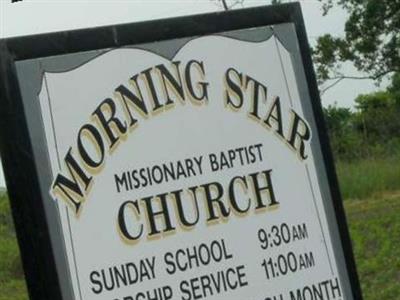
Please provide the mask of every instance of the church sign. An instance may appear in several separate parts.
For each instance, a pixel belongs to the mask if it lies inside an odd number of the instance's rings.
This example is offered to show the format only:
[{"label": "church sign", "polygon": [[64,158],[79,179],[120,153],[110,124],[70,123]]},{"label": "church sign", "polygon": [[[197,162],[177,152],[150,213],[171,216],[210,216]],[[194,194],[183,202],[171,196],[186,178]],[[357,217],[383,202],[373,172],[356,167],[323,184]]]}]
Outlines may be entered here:
[{"label": "church sign", "polygon": [[216,299],[301,300],[318,299],[357,299],[361,297],[341,201],[334,170],[299,5],[293,4],[148,22],[9,39],[1,41],[1,152],[31,299],[121,300]]}]

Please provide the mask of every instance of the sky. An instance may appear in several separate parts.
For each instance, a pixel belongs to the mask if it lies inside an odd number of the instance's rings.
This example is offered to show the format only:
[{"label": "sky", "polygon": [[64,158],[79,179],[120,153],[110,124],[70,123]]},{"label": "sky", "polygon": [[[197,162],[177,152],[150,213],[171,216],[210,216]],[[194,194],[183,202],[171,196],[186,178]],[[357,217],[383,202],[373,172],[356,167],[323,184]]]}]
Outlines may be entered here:
[{"label": "sky", "polygon": [[[124,23],[211,12],[222,10],[221,6],[214,1],[208,0],[46,0],[24,0],[13,3],[9,0],[0,0],[0,38],[28,35],[49,32]],[[322,17],[321,3],[317,0],[302,0],[301,4],[309,40],[311,45],[315,43],[317,36],[327,33],[337,36],[344,36],[344,25],[348,14],[340,8],[333,9],[328,16]],[[324,106],[335,104],[339,106],[352,108],[357,94],[372,92],[378,89],[371,80],[345,80],[322,95],[322,102]],[[238,5],[234,8],[258,6],[271,3],[267,0],[245,0],[242,5]],[[355,69],[349,65],[342,71],[349,75],[359,75]],[[5,185],[1,165],[0,166],[0,187]],[[235,0],[227,0],[229,4]]]}]

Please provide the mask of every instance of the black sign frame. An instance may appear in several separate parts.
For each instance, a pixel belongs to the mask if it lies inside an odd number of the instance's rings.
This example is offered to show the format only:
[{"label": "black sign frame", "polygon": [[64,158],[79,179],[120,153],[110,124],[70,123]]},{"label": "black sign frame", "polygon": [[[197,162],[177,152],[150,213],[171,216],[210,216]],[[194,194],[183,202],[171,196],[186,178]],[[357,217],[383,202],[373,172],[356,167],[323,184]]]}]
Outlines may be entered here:
[{"label": "black sign frame", "polygon": [[321,104],[300,4],[287,4],[221,12],[130,24],[117,25],[5,39],[0,41],[0,149],[9,196],[29,292],[31,299],[46,300],[62,299],[61,287],[64,279],[59,277],[50,240],[50,235],[43,205],[43,200],[38,181],[39,171],[33,158],[32,143],[29,134],[24,109],[16,72],[15,61],[100,49],[193,36],[199,36],[234,30],[287,23],[293,23],[297,34],[308,87],[312,101],[312,109],[316,124],[331,194],[347,269],[354,299],[362,299],[351,243],[326,128],[324,122]]}]

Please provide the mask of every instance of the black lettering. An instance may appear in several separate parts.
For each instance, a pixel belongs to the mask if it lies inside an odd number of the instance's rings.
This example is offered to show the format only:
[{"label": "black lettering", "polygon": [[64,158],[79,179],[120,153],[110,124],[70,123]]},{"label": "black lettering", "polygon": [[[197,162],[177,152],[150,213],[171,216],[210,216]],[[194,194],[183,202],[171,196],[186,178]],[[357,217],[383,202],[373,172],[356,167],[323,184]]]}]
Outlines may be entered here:
[{"label": "black lettering", "polygon": [[[223,188],[221,184],[217,182],[211,182],[213,183],[208,183],[200,186],[204,188],[207,204],[209,219],[208,217],[207,221],[211,221],[216,220],[220,218],[215,211],[215,205],[217,205],[219,209],[220,213],[222,217],[228,217],[230,213],[230,209],[225,207],[225,205],[222,200],[223,194]],[[212,189],[216,190],[216,194],[214,197],[212,194]]]},{"label": "black lettering", "polygon": [[[86,165],[91,168],[97,168],[103,164],[104,158],[104,144],[100,134],[96,127],[90,124],[86,124],[82,126],[78,134],[77,145],[79,153]],[[93,143],[99,155],[98,161],[95,161],[89,154],[86,149],[82,140],[83,136],[88,135],[86,134],[90,134],[89,138]]]},{"label": "black lettering", "polygon": [[175,68],[177,76],[176,74],[175,78],[171,73],[164,65],[159,65],[155,67],[159,71],[162,81],[165,94],[166,94],[167,100],[166,104],[171,104],[174,102],[170,95],[169,90],[172,88],[176,95],[183,101],[185,97],[184,94],[184,90],[179,69],[180,63],[180,61],[175,61],[177,62],[172,62],[172,64]]},{"label": "black lettering", "polygon": [[[239,109],[242,107],[243,103],[243,92],[241,88],[242,82],[242,74],[233,68],[229,68],[226,72],[225,74],[225,78],[227,87],[226,94],[226,103],[227,105],[232,107],[235,109]],[[230,75],[234,76],[239,82],[238,83],[234,81],[234,80]],[[232,100],[231,96],[235,96],[236,100],[237,101]]]},{"label": "black lettering", "polygon": [[[258,181],[258,179],[260,172],[258,173],[254,173],[249,175],[252,179],[257,202],[256,210],[267,207],[267,206],[271,206],[279,204],[276,200],[273,187],[272,184],[271,174],[272,170],[268,170],[266,171],[262,171],[261,174],[264,175],[265,180],[267,184],[263,187],[260,187],[260,185]],[[270,201],[268,205],[264,203],[263,204],[262,196],[262,192],[265,192],[263,191],[267,191],[269,196]]]},{"label": "black lettering", "polygon": [[246,213],[250,208],[251,204],[251,200],[249,198],[247,201],[247,205],[245,208],[241,208],[238,203],[236,198],[235,189],[235,182],[238,182],[243,184],[247,191],[248,185],[245,177],[241,176],[235,176],[231,181],[229,187],[229,197],[231,205],[236,212],[241,213]]},{"label": "black lettering", "polygon": [[140,215],[140,211],[139,206],[137,201],[125,201],[121,206],[119,210],[118,217],[118,223],[120,231],[124,238],[125,238],[129,241],[133,242],[139,239],[143,233],[143,224],[140,224],[139,227],[138,232],[134,235],[130,233],[127,227],[125,219],[125,214],[126,208],[131,208],[131,209],[135,214]]},{"label": "black lettering", "polygon": [[[173,231],[175,228],[171,222],[169,211],[167,203],[166,198],[168,194],[164,193],[156,196],[157,197],[148,197],[142,199],[146,206],[147,213],[150,229],[149,236],[155,235],[162,232],[157,226],[155,219],[158,217],[162,217],[164,222],[165,227],[162,231],[165,232]],[[154,209],[152,203],[155,199],[159,199],[161,205],[161,209],[157,211]]]},{"label": "black lettering", "polygon": [[273,103],[268,114],[264,121],[264,125],[265,124],[270,128],[272,128],[271,120],[273,120],[276,125],[276,132],[284,139],[283,132],[282,117],[281,112],[280,99],[279,97],[275,97],[273,101]]},{"label": "black lettering", "polygon": [[194,60],[192,60],[187,63],[185,70],[185,79],[187,88],[192,98],[200,102],[206,100],[208,100],[208,87],[209,83],[202,81],[197,82],[196,84],[200,93],[196,95],[196,93],[193,86],[192,77],[192,71],[193,67],[197,67],[198,73],[200,74],[201,78],[205,78],[205,73],[204,66],[203,62],[201,62]]},{"label": "black lettering", "polygon": [[[289,133],[289,137],[287,140],[291,147],[299,153],[300,157],[304,160],[308,157],[305,153],[305,141],[307,141],[311,138],[310,130],[306,123],[297,113],[292,110],[293,119],[292,123],[292,127]],[[301,133],[301,128],[303,128],[302,132]]]},{"label": "black lettering", "polygon": [[88,177],[85,173],[81,167],[72,155],[72,148],[70,148],[65,156],[64,161],[67,167],[72,180],[63,175],[59,173],[56,178],[53,185],[53,192],[57,189],[61,190],[66,197],[69,202],[75,207],[75,212],[77,215],[81,206],[82,199],[84,196],[80,186],[78,180],[83,184],[83,188],[85,192],[87,190],[92,180],[92,177]]},{"label": "black lettering", "polygon": [[[108,97],[107,99],[103,100],[93,113],[93,115],[97,117],[100,123],[106,134],[109,141],[109,148],[111,149],[116,143],[120,138],[121,135],[126,133],[127,129],[125,121],[121,122],[115,115],[116,111],[116,107],[114,101]],[[104,109],[108,109],[109,113],[108,119],[105,115]]]},{"label": "black lettering", "polygon": [[267,87],[263,85],[263,84],[252,78],[248,76],[246,76],[245,83],[246,89],[248,88],[251,83],[252,85],[252,90],[251,88],[252,96],[252,110],[250,113],[250,115],[255,117],[256,119],[260,120],[258,109],[260,97],[260,91],[262,92],[265,100],[266,100],[267,96]]},{"label": "black lettering", "polygon": [[96,287],[94,286],[90,289],[92,289],[93,293],[98,294],[102,292],[103,288],[100,279],[99,281],[100,275],[97,271],[94,271],[90,273],[90,282],[91,280],[92,284],[98,286]]},{"label": "black lettering", "polygon": [[137,119],[133,117],[130,108],[129,110],[129,105],[133,106],[140,113],[145,116],[149,114],[141,92],[138,85],[137,81],[138,75],[134,75],[130,81],[137,91],[137,95],[136,95],[123,85],[118,86],[115,90],[116,93],[119,93],[121,99],[128,114],[130,119],[129,127],[133,126],[137,123]]}]

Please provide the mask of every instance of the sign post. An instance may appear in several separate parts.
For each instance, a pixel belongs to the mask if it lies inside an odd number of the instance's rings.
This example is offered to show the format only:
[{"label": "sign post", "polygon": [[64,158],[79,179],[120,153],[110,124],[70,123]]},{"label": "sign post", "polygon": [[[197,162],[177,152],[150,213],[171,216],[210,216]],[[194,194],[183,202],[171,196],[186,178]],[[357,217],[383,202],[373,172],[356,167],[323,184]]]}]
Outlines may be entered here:
[{"label": "sign post", "polygon": [[31,299],[121,300],[158,299],[261,299],[265,300],[362,299],[337,182],[335,175],[299,4],[291,4],[227,12],[10,39],[1,41],[1,152]]}]

